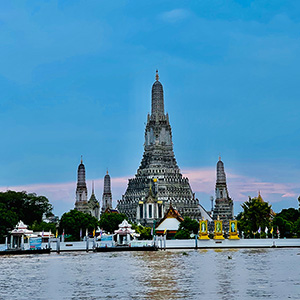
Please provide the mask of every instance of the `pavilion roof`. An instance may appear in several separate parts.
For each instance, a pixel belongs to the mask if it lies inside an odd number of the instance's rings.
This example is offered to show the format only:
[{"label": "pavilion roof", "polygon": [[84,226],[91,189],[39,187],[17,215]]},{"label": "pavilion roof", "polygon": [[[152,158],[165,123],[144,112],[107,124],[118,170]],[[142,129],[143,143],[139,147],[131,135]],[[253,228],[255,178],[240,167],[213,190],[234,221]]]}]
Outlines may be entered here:
[{"label": "pavilion roof", "polygon": [[[170,203],[169,209],[168,210],[162,219],[161,219],[157,225],[157,229],[166,219],[170,218],[173,218],[179,221],[180,224],[183,220],[184,220],[177,210],[173,208],[172,204]],[[168,222],[168,223],[172,224],[169,222]]]}]

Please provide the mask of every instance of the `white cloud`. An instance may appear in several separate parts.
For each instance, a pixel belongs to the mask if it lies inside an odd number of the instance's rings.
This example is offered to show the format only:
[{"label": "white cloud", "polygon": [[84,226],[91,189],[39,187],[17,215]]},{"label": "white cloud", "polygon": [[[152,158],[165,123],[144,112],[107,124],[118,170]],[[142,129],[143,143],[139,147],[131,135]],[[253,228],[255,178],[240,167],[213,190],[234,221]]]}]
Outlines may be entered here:
[{"label": "white cloud", "polygon": [[162,14],[161,15],[161,19],[167,22],[174,23],[182,20],[187,18],[190,14],[191,13],[187,10],[183,9],[173,9],[173,10],[165,12]]},{"label": "white cloud", "polygon": [[[238,202],[243,202],[247,200],[249,196],[254,197],[258,195],[259,190],[264,200],[271,202],[278,202],[284,200],[281,198],[296,198],[300,189],[300,184],[290,183],[280,183],[263,181],[257,178],[243,175],[229,171],[230,172],[226,172],[227,178],[227,182],[229,193],[234,200]],[[214,195],[215,182],[216,178],[215,169],[211,168],[201,169],[195,169],[183,170],[183,174],[190,179],[190,183],[194,192],[202,192],[210,195]]]}]

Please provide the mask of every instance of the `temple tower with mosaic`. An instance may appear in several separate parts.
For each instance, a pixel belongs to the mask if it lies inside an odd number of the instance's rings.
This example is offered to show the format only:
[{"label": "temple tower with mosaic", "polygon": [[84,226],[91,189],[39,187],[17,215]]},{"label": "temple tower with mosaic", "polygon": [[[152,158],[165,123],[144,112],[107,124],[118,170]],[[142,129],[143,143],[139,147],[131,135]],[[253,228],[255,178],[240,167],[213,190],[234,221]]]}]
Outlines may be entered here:
[{"label": "temple tower with mosaic", "polygon": [[104,187],[103,192],[102,203],[101,214],[105,212],[107,208],[108,209],[111,209],[112,207],[112,201],[111,184],[111,179],[109,174],[108,171],[107,172],[104,178]]},{"label": "temple tower with mosaic", "polygon": [[77,176],[77,183],[76,194],[75,209],[84,213],[89,213],[88,197],[88,193],[86,183],[85,167],[81,157],[81,162],[78,167]]},{"label": "temple tower with mosaic", "polygon": [[86,182],[86,174],[85,167],[81,157],[81,162],[78,167],[77,176],[77,183],[76,194],[75,209],[84,213],[91,214],[89,215],[96,217],[98,220],[100,217],[100,206],[99,202],[96,197],[94,191],[94,183],[93,181],[92,189],[92,193],[90,198],[88,201],[88,192]]},{"label": "temple tower with mosaic", "polygon": [[234,216],[233,211],[233,202],[229,195],[227,187],[226,179],[226,175],[224,169],[224,164],[219,156],[219,160],[217,164],[217,175],[215,191],[215,205],[213,213],[213,219],[215,220],[219,219],[223,221],[223,228],[224,230],[228,230],[229,226],[229,220],[233,220]]},{"label": "temple tower with mosaic", "polygon": [[156,72],[156,80],[152,87],[151,115],[148,113],[145,133],[144,154],[140,165],[134,178],[129,179],[127,190],[118,203],[117,207],[120,213],[125,213],[130,220],[144,225],[151,226],[154,221],[160,220],[168,209],[171,201],[173,207],[184,217],[187,216],[196,219],[201,219],[201,210],[203,210],[191,189],[188,178],[183,177],[177,164],[173,150],[172,133],[168,114],[165,114],[164,107],[164,98],[163,87],[159,79],[158,72]]}]

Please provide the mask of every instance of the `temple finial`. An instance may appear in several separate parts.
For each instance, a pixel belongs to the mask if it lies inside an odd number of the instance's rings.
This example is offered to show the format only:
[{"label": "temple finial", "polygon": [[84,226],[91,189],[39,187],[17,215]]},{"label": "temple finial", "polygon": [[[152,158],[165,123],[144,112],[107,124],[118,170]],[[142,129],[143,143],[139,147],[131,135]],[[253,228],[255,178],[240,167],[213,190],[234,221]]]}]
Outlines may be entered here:
[{"label": "temple finial", "polygon": [[156,70],[156,81],[160,80],[159,79],[158,70]]},{"label": "temple finial", "polygon": [[81,165],[83,162],[83,156],[81,154]]},{"label": "temple finial", "polygon": [[108,171],[108,167],[107,170],[106,174],[108,175],[109,174]]},{"label": "temple finial", "polygon": [[94,194],[94,179],[92,182],[92,194]]},{"label": "temple finial", "polygon": [[221,155],[219,155],[219,161],[221,161]]}]

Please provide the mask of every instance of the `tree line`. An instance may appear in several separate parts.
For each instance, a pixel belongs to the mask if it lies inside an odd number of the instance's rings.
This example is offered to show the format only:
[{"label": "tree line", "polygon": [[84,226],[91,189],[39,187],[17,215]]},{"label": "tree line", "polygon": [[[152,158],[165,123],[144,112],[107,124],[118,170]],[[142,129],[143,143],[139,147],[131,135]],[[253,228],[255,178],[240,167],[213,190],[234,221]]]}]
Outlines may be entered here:
[{"label": "tree line", "polygon": [[[34,193],[9,191],[5,192],[0,192],[0,243],[3,243],[5,235],[15,227],[20,219],[34,231],[57,231],[59,235],[64,234],[70,240],[78,240],[87,233],[91,234],[99,228],[108,233],[113,233],[121,222],[127,218],[124,214],[110,213],[106,213],[101,216],[100,221],[94,217],[76,210],[71,210],[63,214],[59,223],[47,223],[43,221],[43,216],[49,217],[54,216],[52,212],[53,208],[48,199],[44,196],[39,196]],[[275,214],[272,210],[270,204],[263,201],[261,197],[254,198],[250,198],[241,205],[243,210],[237,216],[239,232],[243,232],[245,238],[259,237],[264,237],[273,235],[277,237],[277,231],[281,238],[286,237],[300,237],[300,214],[299,210],[292,208],[284,209],[279,213]],[[199,229],[199,225],[198,221],[185,217],[183,222],[180,223],[179,228],[175,236],[176,239],[185,239],[190,238],[191,234],[197,234]],[[142,239],[150,239],[152,236],[152,228],[132,223],[132,228],[138,233]],[[300,204],[300,196],[298,200]]]}]

